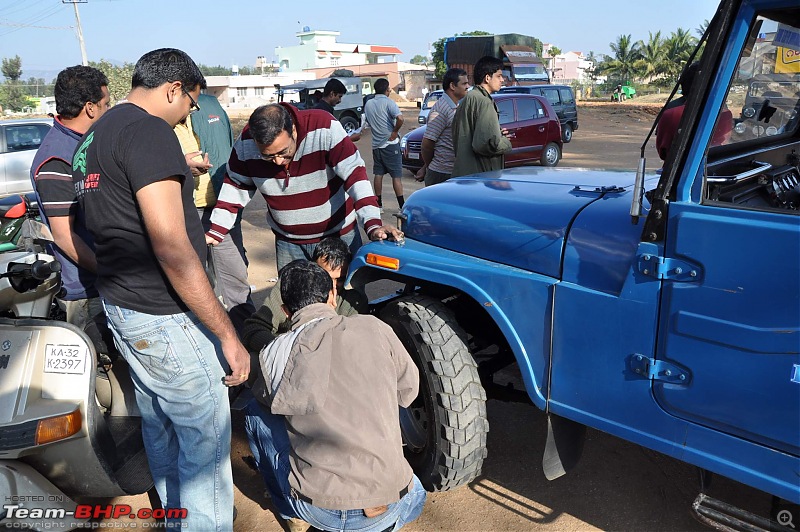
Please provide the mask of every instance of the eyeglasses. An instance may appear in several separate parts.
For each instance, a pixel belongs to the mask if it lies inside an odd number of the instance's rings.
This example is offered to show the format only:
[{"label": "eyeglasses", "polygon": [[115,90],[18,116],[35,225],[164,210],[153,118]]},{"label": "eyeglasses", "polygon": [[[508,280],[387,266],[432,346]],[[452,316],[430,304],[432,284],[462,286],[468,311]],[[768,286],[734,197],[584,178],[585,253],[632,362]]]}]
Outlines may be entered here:
[{"label": "eyeglasses", "polygon": [[284,160],[288,159],[294,155],[293,153],[295,141],[293,137],[290,144],[285,148],[279,152],[274,154],[266,154],[260,153],[261,159],[267,161],[274,163],[278,158]]},{"label": "eyeglasses", "polygon": [[189,114],[191,114],[195,112],[200,110],[200,106],[198,104],[190,94],[189,92],[184,89],[182,89],[183,91],[190,100],[190,109]]}]

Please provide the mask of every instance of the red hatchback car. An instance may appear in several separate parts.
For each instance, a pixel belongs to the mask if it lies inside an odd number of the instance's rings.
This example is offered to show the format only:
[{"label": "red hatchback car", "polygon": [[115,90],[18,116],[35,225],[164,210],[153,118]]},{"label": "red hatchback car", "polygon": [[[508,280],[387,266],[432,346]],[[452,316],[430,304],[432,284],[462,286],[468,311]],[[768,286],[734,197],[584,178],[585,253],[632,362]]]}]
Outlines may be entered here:
[{"label": "red hatchback car", "polygon": [[[556,166],[561,158],[563,145],[560,122],[554,110],[546,98],[533,94],[496,94],[492,96],[498,108],[500,126],[508,130],[513,150],[505,156],[505,168],[536,162],[544,166]],[[420,154],[422,139],[427,126],[423,125],[405,135],[401,140],[401,148],[403,167],[414,173],[423,165]]]}]

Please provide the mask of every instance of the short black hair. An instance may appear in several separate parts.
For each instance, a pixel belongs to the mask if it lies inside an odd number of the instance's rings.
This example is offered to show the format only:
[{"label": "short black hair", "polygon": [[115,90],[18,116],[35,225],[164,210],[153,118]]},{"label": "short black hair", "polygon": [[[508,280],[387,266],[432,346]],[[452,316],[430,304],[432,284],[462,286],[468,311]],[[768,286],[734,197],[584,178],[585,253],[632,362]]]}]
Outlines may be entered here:
[{"label": "short black hair", "polygon": [[376,94],[386,94],[389,89],[389,81],[385,78],[381,78],[376,80],[374,84],[374,90]]},{"label": "short black hair", "polygon": [[333,289],[333,282],[329,274],[316,263],[303,259],[299,259],[291,262],[282,268],[279,275],[280,281],[280,292],[283,303],[289,312],[293,314],[305,307],[317,303],[326,303],[330,293]]},{"label": "short black hair", "polygon": [[181,50],[170,48],[162,48],[146,53],[137,61],[132,78],[132,88],[142,87],[152,89],[167,83],[178,81],[182,83],[184,90],[192,92],[199,84],[202,88],[204,81],[204,76],[190,56]]},{"label": "short black hair", "polygon": [[330,79],[326,84],[323,90],[323,97],[329,96],[331,94],[346,94],[347,90],[344,84],[340,80],[336,79]]},{"label": "short black hair", "polygon": [[445,91],[449,89],[451,84],[457,85],[461,76],[467,76],[467,72],[460,68],[450,68],[444,73],[442,87]]},{"label": "short black hair", "polygon": [[248,121],[248,124],[251,135],[258,144],[265,146],[271,145],[280,134],[285,130],[291,137],[293,126],[293,122],[291,114],[285,107],[279,104],[269,104],[258,107],[251,115]]},{"label": "short black hair", "polygon": [[87,102],[98,103],[103,97],[102,87],[108,86],[108,80],[105,74],[93,67],[79,65],[66,68],[59,73],[55,83],[54,92],[57,113],[63,118],[72,119],[78,116]]},{"label": "short black hair", "polygon": [[325,263],[332,269],[342,268],[350,262],[352,257],[348,246],[341,238],[335,237],[326,237],[318,243],[314,251],[312,259],[316,262],[321,259]]},{"label": "short black hair", "polygon": [[483,56],[475,63],[473,71],[473,80],[475,85],[479,85],[484,82],[486,76],[492,76],[494,73],[503,68],[503,62],[501,59],[491,56]]}]

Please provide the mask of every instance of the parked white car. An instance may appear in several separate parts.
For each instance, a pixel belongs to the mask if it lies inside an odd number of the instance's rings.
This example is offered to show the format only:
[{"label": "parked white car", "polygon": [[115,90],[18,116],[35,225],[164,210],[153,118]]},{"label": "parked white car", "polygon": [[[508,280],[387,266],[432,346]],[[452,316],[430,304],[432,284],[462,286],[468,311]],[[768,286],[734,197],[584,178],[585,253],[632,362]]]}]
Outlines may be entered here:
[{"label": "parked white car", "polygon": [[32,192],[32,184],[30,178],[30,168],[36,152],[46,135],[52,127],[53,122],[52,118],[40,118],[36,119],[0,120],[0,196]]}]

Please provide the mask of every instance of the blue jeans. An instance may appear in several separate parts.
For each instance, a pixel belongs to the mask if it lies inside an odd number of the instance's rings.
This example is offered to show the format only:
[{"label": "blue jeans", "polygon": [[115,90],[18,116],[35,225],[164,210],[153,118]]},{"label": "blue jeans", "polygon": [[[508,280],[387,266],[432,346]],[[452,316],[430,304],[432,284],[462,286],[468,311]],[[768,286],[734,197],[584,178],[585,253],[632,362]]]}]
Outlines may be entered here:
[{"label": "blue jeans", "polygon": [[[275,242],[276,250],[276,257],[278,273],[287,264],[294,260],[303,259],[311,261],[317,245],[317,243],[307,244],[297,244],[276,238]],[[347,244],[353,256],[362,245],[361,235],[357,226],[352,231],[339,237]]]},{"label": "blue jeans", "polygon": [[331,510],[317,507],[293,497],[288,478],[290,470],[289,455],[290,448],[288,435],[283,416],[274,415],[254,399],[250,400],[245,410],[246,418],[246,430],[251,449],[276,509],[284,519],[299,517],[317,529],[334,532],[344,531],[379,532],[386,530],[399,530],[406,524],[416,519],[421,514],[427,495],[418,478],[414,475],[412,487],[406,495],[397,502],[389,505],[387,511],[377,517],[367,518],[362,509],[350,510]]},{"label": "blue jeans", "polygon": [[151,315],[105,303],[106,314],[117,348],[130,366],[137,403],[142,416],[142,433],[151,473],[164,508],[186,508],[188,517],[180,522],[170,521],[169,525],[182,525],[188,530],[232,530],[233,486],[230,456],[231,422],[227,388],[222,383],[224,360],[217,340],[191,313],[168,315]]},{"label": "blue jeans", "polygon": [[275,510],[285,519],[297,517],[295,510],[288,501],[287,495],[290,491],[288,477],[290,469],[289,458],[290,446],[288,435],[283,416],[275,415],[268,411],[267,407],[260,404],[256,399],[252,397],[245,408],[245,427],[249,445],[254,457],[258,469],[261,474]]}]

